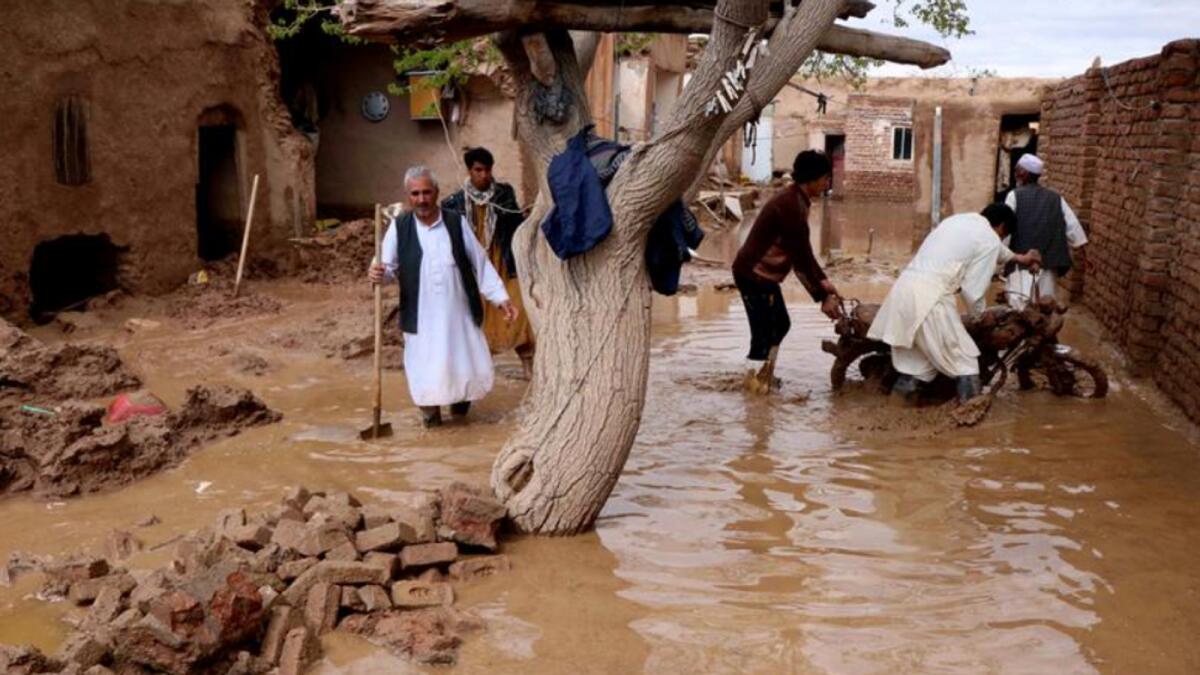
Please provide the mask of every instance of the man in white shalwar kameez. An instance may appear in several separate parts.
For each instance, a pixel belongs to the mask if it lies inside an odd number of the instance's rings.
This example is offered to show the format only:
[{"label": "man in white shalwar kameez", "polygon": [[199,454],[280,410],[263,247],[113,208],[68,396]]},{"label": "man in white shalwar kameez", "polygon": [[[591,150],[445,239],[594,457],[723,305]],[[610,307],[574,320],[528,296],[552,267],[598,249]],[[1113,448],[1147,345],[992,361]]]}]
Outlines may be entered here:
[{"label": "man in white shalwar kameez", "polygon": [[429,169],[416,166],[406,173],[405,180],[411,211],[391,219],[381,247],[382,261],[372,265],[369,276],[373,284],[398,278],[401,285],[401,325],[405,340],[404,356],[406,375],[413,402],[421,408],[425,426],[432,427],[441,424],[441,406],[449,405],[452,416],[466,416],[471,402],[483,398],[493,386],[494,374],[490,351],[481,326],[483,314],[479,296],[502,309],[508,322],[515,319],[517,313],[496,270],[473,234],[465,231],[460,217],[439,207],[437,183]]},{"label": "man in white shalwar kameez", "polygon": [[980,214],[960,214],[945,219],[928,235],[887,296],[869,330],[868,337],[892,345],[892,365],[901,375],[892,391],[909,399],[915,394],[919,383],[930,383],[939,372],[956,380],[960,400],[966,400],[979,394],[979,350],[964,326],[954,297],[960,290],[972,316],[977,315],[986,308],[985,295],[997,266],[1011,261],[1029,265],[1037,264],[1038,254],[1035,250],[1023,255],[1014,254],[1001,242],[1016,219],[1012,209],[1002,204],[991,204]]}]

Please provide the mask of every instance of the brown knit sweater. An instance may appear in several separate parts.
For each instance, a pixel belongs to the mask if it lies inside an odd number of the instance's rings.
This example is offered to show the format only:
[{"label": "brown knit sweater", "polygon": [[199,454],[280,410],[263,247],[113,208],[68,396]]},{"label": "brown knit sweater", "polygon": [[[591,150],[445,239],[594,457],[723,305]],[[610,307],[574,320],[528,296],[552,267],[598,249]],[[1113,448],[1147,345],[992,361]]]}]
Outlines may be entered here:
[{"label": "brown knit sweater", "polygon": [[743,279],[779,283],[793,270],[812,298],[821,303],[828,294],[820,284],[826,277],[812,250],[810,239],[810,229],[807,221],[810,201],[797,184],[792,184],[775,195],[763,207],[753,225],[747,239],[740,249],[733,264],[734,275]]}]

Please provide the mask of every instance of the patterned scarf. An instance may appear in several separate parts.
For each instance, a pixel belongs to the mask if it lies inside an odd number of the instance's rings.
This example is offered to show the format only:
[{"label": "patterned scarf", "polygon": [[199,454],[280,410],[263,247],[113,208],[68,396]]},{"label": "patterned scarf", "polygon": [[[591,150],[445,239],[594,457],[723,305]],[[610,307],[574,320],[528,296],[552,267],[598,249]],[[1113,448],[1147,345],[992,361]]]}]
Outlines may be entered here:
[{"label": "patterned scarf", "polygon": [[485,206],[487,215],[484,225],[484,237],[483,246],[485,250],[490,247],[495,233],[497,218],[497,210],[492,201],[495,196],[495,180],[491,183],[486,191],[477,190],[468,179],[464,184],[464,193],[466,204],[466,218],[474,230],[478,224],[474,222],[476,206]]}]

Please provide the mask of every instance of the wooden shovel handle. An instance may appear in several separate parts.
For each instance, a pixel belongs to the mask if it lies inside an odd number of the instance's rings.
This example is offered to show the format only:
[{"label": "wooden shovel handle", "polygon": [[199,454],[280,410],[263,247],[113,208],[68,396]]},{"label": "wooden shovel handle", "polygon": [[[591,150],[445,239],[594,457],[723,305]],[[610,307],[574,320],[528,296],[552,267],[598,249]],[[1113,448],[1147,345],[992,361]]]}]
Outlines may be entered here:
[{"label": "wooden shovel handle", "polygon": [[[377,282],[374,286],[374,357],[375,379],[374,418],[375,428],[379,427],[382,405],[382,360],[381,356],[382,342],[382,284]],[[382,225],[382,217],[380,204],[375,204],[374,231],[374,244],[375,254],[374,259],[376,263],[381,263]]]}]

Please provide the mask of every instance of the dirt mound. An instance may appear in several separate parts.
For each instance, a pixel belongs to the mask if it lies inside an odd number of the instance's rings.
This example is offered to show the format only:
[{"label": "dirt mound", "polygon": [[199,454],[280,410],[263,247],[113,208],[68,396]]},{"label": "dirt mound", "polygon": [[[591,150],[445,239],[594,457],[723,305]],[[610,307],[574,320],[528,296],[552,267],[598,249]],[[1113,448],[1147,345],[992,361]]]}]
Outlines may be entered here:
[{"label": "dirt mound", "polygon": [[0,494],[31,491],[40,496],[58,498],[88,493],[127,483],[178,463],[198,446],[214,439],[234,434],[244,428],[278,421],[282,415],[269,409],[249,391],[220,386],[189,389],[186,401],[179,411],[157,416],[135,418],[123,424],[104,424],[104,407],[71,400],[57,406],[52,414],[19,412],[14,406],[0,421]]},{"label": "dirt mound", "polygon": [[294,241],[299,259],[299,278],[308,283],[337,284],[362,280],[374,255],[374,224],[372,219],[364,219],[344,223],[331,232],[314,237]]},{"label": "dirt mound", "polygon": [[30,647],[0,647],[0,668],[5,672],[81,672],[97,666],[120,673],[299,673],[321,656],[320,636],[335,629],[359,634],[401,656],[423,664],[454,664],[465,635],[483,625],[477,618],[454,607],[455,586],[511,570],[509,557],[490,553],[505,508],[484,492],[456,483],[409,506],[365,506],[348,493],[323,493],[295,487],[275,507],[249,516],[243,509],[223,510],[214,526],[180,539],[171,564],[148,574],[132,574],[102,558],[80,555],[57,561],[36,561],[46,577],[42,597],[64,597],[87,613],[67,618],[76,624],[59,653],[50,657]]},{"label": "dirt mound", "polygon": [[[340,307],[324,314],[314,321],[282,331],[267,334],[267,343],[286,349],[303,349],[309,351],[319,351],[329,358],[338,358],[348,360],[372,357],[374,342],[372,306],[365,303]],[[389,306],[385,305],[382,334],[384,367],[388,369],[403,369],[403,334],[395,328],[399,311],[396,302]]]},{"label": "dirt mound", "polygon": [[824,270],[838,282],[884,281],[889,282],[899,276],[903,266],[903,262],[883,257],[861,257],[846,256],[842,257],[832,257],[824,264]]},{"label": "dirt mound", "polygon": [[977,425],[984,419],[993,401],[992,396],[979,396],[963,404],[954,399],[943,403],[932,402],[917,406],[905,406],[879,393],[877,382],[848,381],[838,396],[839,411],[831,422],[831,430],[847,430],[897,433],[907,437],[922,438],[932,438],[957,428]]},{"label": "dirt mound", "polygon": [[0,319],[0,407],[6,402],[36,404],[46,401],[73,398],[94,398],[109,395],[140,386],[140,380],[124,364],[115,350],[109,347],[66,343],[55,345],[46,345]]},{"label": "dirt mound", "polygon": [[187,286],[177,291],[169,300],[168,316],[179,320],[186,329],[193,330],[206,328],[222,320],[244,318],[267,314],[279,313],[284,305],[277,299],[242,288],[237,298],[232,297],[232,282],[225,284],[210,281],[207,285],[195,286]]}]

